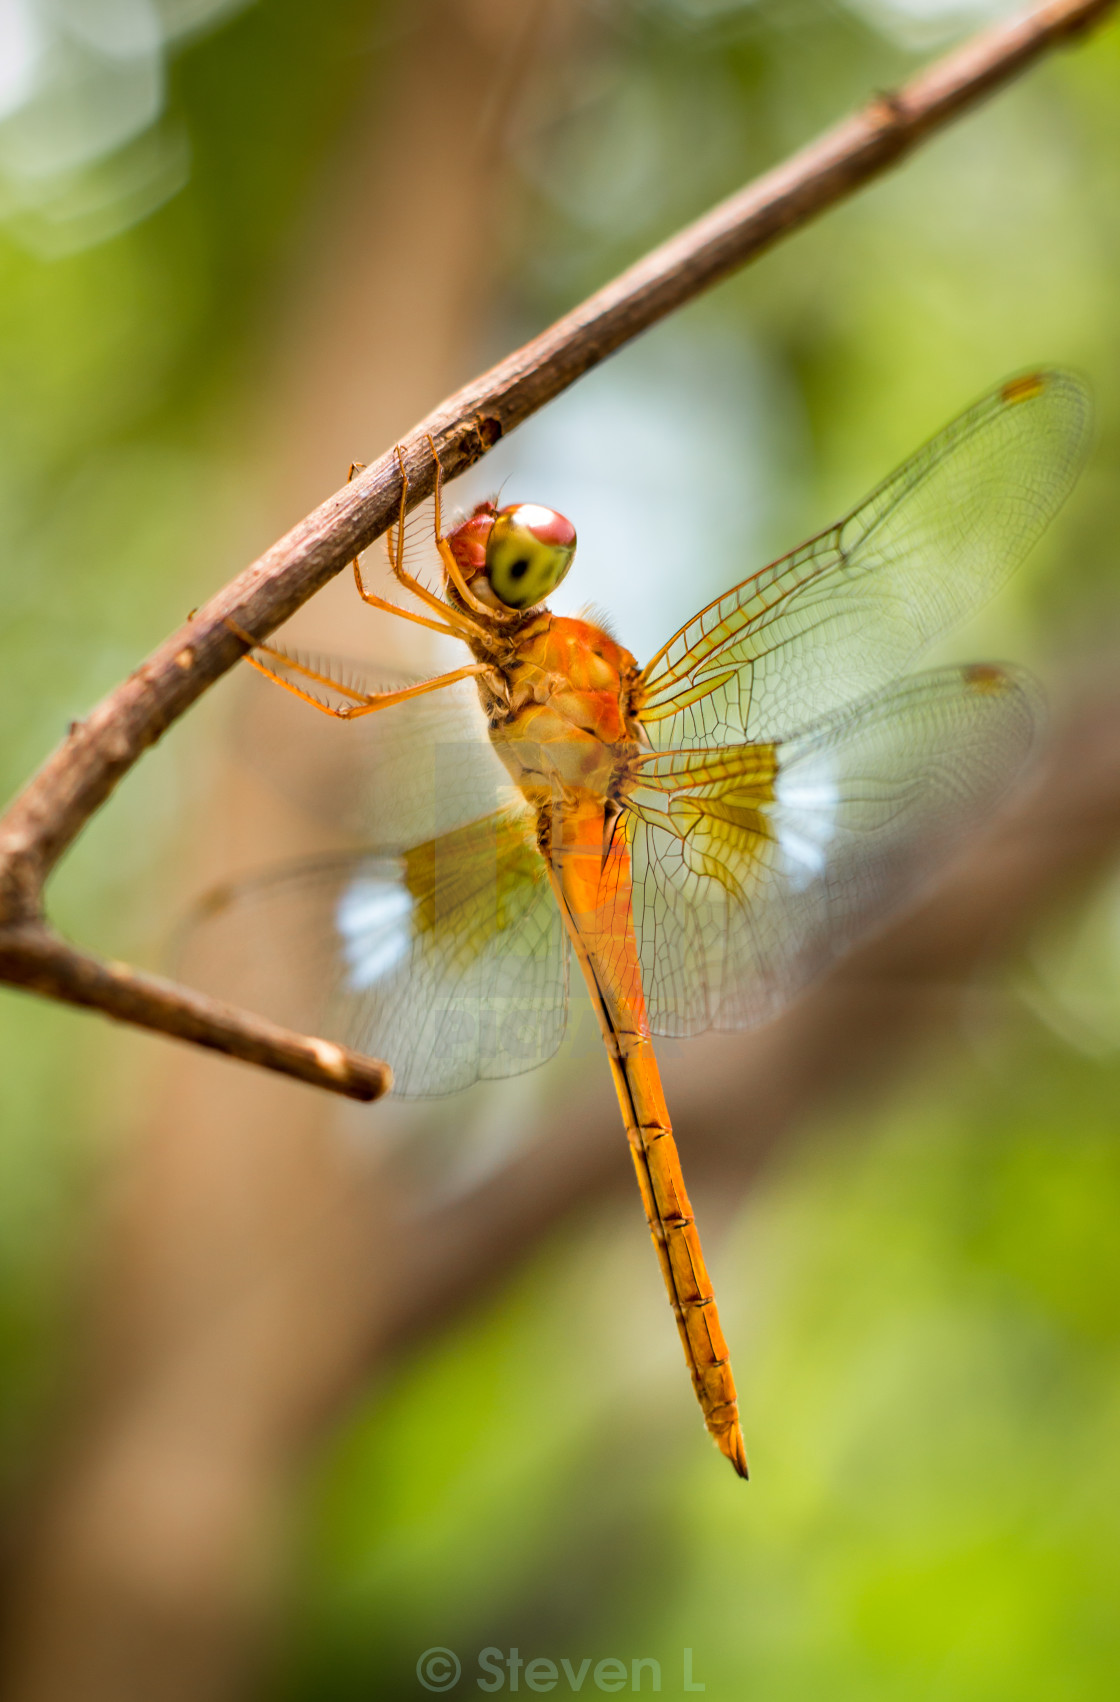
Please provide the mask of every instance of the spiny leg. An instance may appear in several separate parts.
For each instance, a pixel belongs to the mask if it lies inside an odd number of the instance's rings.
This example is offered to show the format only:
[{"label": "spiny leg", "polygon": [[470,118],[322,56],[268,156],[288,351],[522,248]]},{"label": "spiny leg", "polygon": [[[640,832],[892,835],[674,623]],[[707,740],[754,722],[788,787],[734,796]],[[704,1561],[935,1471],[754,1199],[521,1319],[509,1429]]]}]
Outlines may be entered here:
[{"label": "spiny leg", "polygon": [[[365,587],[359,556],[351,563],[358,595],[369,605],[437,632],[444,636],[461,637],[461,633],[445,619],[437,621],[394,603],[371,592]],[[407,491],[407,479],[402,479],[401,509],[398,519],[385,535],[391,569],[395,575],[398,558],[394,549],[393,536],[395,530],[400,541],[400,549],[403,556],[404,508]],[[364,470],[366,464],[355,461],[350,464],[347,479],[348,483],[353,479],[355,472]]]},{"label": "spiny leg", "polygon": [[354,719],[429,692],[442,689],[465,679],[479,676],[488,671],[488,664],[475,662],[432,679],[391,693],[375,694],[364,704],[342,710],[338,713],[341,719]]},{"label": "spiny leg", "polygon": [[[401,446],[397,444],[396,451],[401,473],[402,486],[400,512],[397,524],[397,549],[395,557],[390,544],[390,564],[394,577],[419,600],[438,613],[442,621],[454,629],[455,635],[466,639],[487,636],[487,630],[467,614],[441,599],[431,592],[403,567],[404,518],[409,484]],[[491,612],[482,605],[475,603],[481,612],[489,616]]]},{"label": "spiny leg", "polygon": [[427,438],[436,466],[436,478],[434,494],[434,516],[435,542],[448,577],[459,595],[469,607],[481,614],[491,623],[496,620],[511,621],[517,618],[516,611],[503,612],[484,603],[474,595],[466,581],[450,547],[443,535],[441,505],[443,474],[442,466],[433,436],[428,432]]},{"label": "spiny leg", "polygon": [[[343,685],[328,675],[300,662],[278,647],[255,640],[228,616],[225,623],[251,650],[244,659],[266,678],[323,713],[340,720],[354,719],[451,685],[485,671],[485,664],[474,663],[448,673],[395,690],[381,693],[364,693]],[[335,706],[325,703],[257,658],[251,651],[256,650],[274,658],[296,673],[353,700],[349,705]]]},{"label": "spiny leg", "polygon": [[361,598],[368,605],[420,625],[447,637],[462,638],[463,632],[452,626],[446,621],[438,621],[405,608],[368,590],[364,585],[359,562],[356,558],[353,565],[356,587]]}]

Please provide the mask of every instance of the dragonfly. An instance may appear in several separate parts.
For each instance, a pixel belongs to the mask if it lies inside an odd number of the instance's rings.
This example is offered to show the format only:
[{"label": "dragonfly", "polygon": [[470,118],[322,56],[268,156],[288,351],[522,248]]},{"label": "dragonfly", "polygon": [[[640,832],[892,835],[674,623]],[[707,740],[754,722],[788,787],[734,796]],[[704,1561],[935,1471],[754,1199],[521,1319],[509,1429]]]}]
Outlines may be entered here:
[{"label": "dragonfly", "polygon": [[532,502],[483,502],[443,532],[438,461],[433,526],[442,582],[436,591],[406,566],[404,461],[399,515],[387,535],[390,571],[410,606],[371,592],[355,560],[355,585],[365,604],[462,642],[463,665],[435,677],[387,687],[361,668],[243,636],[247,660],[271,681],[338,722],[361,722],[364,777],[351,795],[363,846],[232,886],[208,904],[207,919],[228,930],[238,920],[267,982],[289,973],[301,983],[320,1031],[389,1061],[399,1094],[440,1095],[537,1066],[558,1050],[567,1022],[571,962],[583,977],[597,1020],[654,1247],[708,1433],[741,1477],[749,1475],[735,1381],[658,1070],[655,1039],[759,1025],[921,887],[1024,768],[1040,721],[1038,691],[1019,669],[985,662],[909,672],[922,649],[988,598],[1029,551],[1071,489],[1087,447],[1089,406],[1085,385],[1066,372],[1042,370],[1005,381],[949,424],[837,523],[710,602],[643,665],[596,620],[552,614],[546,601],[571,569],[577,532],[563,515]]}]

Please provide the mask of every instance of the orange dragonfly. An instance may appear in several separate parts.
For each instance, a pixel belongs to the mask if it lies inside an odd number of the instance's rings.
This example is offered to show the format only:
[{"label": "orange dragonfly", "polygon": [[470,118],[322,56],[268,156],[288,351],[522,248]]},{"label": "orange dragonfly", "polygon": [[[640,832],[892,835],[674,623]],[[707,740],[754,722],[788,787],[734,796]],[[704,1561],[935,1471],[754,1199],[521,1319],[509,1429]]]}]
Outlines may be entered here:
[{"label": "orange dragonfly", "polygon": [[421,607],[407,610],[370,592],[353,564],[364,602],[463,641],[470,658],[452,673],[380,691],[359,670],[256,643],[246,659],[273,681],[340,721],[378,717],[361,747],[366,779],[353,798],[367,846],[228,889],[206,912],[226,929],[239,917],[266,972],[294,966],[318,1030],[390,1061],[400,1094],[437,1095],[534,1067],[555,1053],[566,1026],[570,956],[583,974],[603,1038],[651,1234],[705,1424],[722,1453],[747,1477],[735,1384],[658,1073],[653,1038],[757,1025],[926,879],[961,833],[1019,774],[1035,734],[1038,704],[1029,680],[1002,665],[952,666],[902,678],[918,652],[992,593],[1032,546],[1073,485],[1087,443],[1089,402],[1080,381],[1057,371],[1008,380],[951,423],[837,524],[728,591],[689,621],[643,666],[596,623],[551,614],[544,602],[571,567],[577,538],[571,523],[545,506],[485,502],[443,535],[437,482],[434,531],[444,579],[438,595],[404,566],[405,480],[399,519],[387,537],[392,575]]}]

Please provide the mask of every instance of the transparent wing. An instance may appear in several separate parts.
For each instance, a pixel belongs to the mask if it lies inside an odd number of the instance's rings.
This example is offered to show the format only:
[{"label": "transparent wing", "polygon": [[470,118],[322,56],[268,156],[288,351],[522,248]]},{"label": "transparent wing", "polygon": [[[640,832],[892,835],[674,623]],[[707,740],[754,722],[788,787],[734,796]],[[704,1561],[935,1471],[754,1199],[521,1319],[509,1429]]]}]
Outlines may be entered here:
[{"label": "transparent wing", "polygon": [[646,760],[625,802],[634,891],[634,917],[648,1013],[654,1032],[672,1035],[751,1026],[771,1016],[810,978],[916,890],[981,812],[994,801],[1022,769],[1037,724],[1037,700],[1030,682],[1000,667],[977,665],[921,674],[783,743],[667,753]]},{"label": "transparent wing", "polygon": [[[371,849],[400,851],[497,812],[511,800],[510,778],[492,748],[476,688],[469,680],[351,722],[331,721],[246,668],[235,745],[245,761],[312,816],[336,824]],[[332,706],[349,701],[344,690],[366,694],[413,683],[413,678],[345,659],[292,651],[290,656],[334,684],[319,684],[267,657],[270,666]]]},{"label": "transparent wing", "polygon": [[1062,372],[1043,372],[1006,382],[950,424],[835,526],[728,592],[681,629],[643,671],[640,716],[656,748],[783,738],[899,677],[931,641],[988,598],[1029,551],[1072,487],[1087,447],[1090,409],[1087,391],[1078,379]]},{"label": "transparent wing", "polygon": [[502,814],[477,822],[397,855],[343,853],[221,889],[202,904],[188,937],[184,972],[196,983],[285,1023],[387,1060],[394,1070],[396,1092],[406,1095],[447,1094],[482,1079],[518,1074],[547,1060],[561,1043],[567,1012],[567,945],[543,861],[524,819]]}]

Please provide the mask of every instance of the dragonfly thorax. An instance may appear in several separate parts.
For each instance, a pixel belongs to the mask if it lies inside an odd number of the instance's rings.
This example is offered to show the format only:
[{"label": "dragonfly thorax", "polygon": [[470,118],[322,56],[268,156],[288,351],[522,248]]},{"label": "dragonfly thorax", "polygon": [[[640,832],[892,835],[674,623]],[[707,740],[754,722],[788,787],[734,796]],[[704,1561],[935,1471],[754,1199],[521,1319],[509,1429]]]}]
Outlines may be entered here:
[{"label": "dragonfly thorax", "polygon": [[536,618],[517,639],[510,661],[499,670],[499,690],[482,686],[494,747],[524,796],[536,808],[560,795],[604,804],[616,796],[622,778],[638,748],[630,704],[637,667],[634,657],[599,627],[587,621],[544,614]]}]

